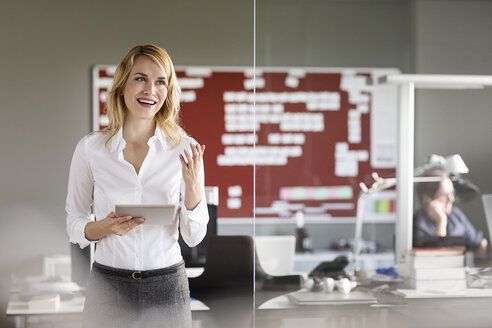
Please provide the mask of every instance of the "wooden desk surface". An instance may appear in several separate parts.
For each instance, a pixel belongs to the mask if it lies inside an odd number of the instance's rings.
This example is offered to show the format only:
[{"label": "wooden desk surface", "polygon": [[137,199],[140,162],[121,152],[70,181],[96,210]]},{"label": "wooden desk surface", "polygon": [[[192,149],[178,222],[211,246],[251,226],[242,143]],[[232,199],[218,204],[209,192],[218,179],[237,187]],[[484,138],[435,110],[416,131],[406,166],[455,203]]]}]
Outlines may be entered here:
[{"label": "wooden desk surface", "polygon": [[255,314],[256,328],[290,327],[301,322],[310,328],[333,327],[364,327],[368,328],[393,327],[403,328],[426,327],[441,328],[492,327],[492,297],[490,291],[478,291],[474,290],[462,297],[430,298],[413,298],[407,299],[393,295],[389,295],[390,303],[378,296],[378,303],[372,304],[315,305],[296,305],[289,301],[286,295],[276,297],[260,305]]}]

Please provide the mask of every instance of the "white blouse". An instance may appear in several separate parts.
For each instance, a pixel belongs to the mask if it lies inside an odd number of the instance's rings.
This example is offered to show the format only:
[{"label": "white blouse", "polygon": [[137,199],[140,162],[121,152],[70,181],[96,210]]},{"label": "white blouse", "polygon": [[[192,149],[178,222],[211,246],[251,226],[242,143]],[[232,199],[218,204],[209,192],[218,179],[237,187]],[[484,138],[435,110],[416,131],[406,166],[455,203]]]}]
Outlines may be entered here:
[{"label": "white blouse", "polygon": [[202,166],[200,177],[202,195],[200,203],[192,210],[187,210],[184,204],[184,192],[185,188],[179,157],[185,149],[190,152],[190,144],[196,144],[195,140],[189,137],[184,137],[179,145],[172,149],[160,129],[156,128],[155,135],[148,140],[149,150],[138,174],[133,166],[124,159],[123,153],[126,143],[122,135],[122,129],[105,145],[108,134],[99,132],[88,135],[80,140],[75,150],[71,163],[66,204],[67,220],[67,232],[71,243],[78,243],[82,249],[92,243],[85,238],[85,225],[90,222],[91,205],[97,221],[103,219],[112,211],[115,211],[115,204],[175,204],[178,209],[171,225],[140,225],[123,236],[109,235],[98,240],[95,255],[95,262],[116,268],[135,270],[148,270],[167,267],[182,261],[181,251],[178,242],[178,226],[185,242],[191,247],[196,246],[205,237],[207,224],[209,219],[204,189],[204,171]]}]

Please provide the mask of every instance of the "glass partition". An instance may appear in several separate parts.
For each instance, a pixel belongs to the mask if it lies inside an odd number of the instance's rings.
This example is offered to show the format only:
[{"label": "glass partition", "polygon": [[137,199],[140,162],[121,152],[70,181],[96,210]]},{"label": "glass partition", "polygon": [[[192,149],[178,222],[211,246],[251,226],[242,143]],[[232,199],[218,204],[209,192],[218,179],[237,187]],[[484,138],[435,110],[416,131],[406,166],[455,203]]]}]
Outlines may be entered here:
[{"label": "glass partition", "polygon": [[[1,104],[2,175],[0,206],[2,210],[0,280],[1,327],[23,326],[80,327],[87,281],[91,268],[90,249],[69,243],[65,227],[65,203],[69,167],[76,144],[84,136],[108,124],[104,109],[116,66],[132,45],[153,43],[166,49],[172,57],[181,89],[181,123],[187,133],[206,148],[204,160],[206,196],[210,218],[207,235],[197,248],[179,241],[189,280],[193,327],[366,327],[427,326],[439,319],[443,327],[485,326],[489,321],[490,298],[481,298],[479,304],[453,301],[416,302],[392,309],[373,305],[374,298],[363,293],[388,283],[373,270],[393,268],[396,224],[394,179],[397,162],[397,111],[400,107],[395,85],[380,83],[384,75],[396,73],[487,74],[492,64],[490,37],[492,2],[475,0],[274,0],[142,1],[137,10],[145,10],[145,18],[133,23],[136,2],[129,0],[108,0],[103,2],[79,1],[61,2],[7,1],[0,12],[5,52],[0,53],[3,78],[0,82]],[[414,167],[428,164],[430,155],[461,155],[470,172],[462,176],[486,194],[491,194],[490,155],[491,89],[478,91],[417,91],[415,101],[415,148]],[[480,196],[458,205],[478,232],[475,240],[490,239]],[[449,191],[441,193],[444,199],[463,198]],[[465,316],[457,308],[475,309]],[[366,282],[351,292],[354,282]],[[347,306],[339,306],[348,294]]]},{"label": "glass partition", "polygon": [[346,293],[357,281],[355,274],[394,266],[395,187],[364,193],[365,187],[370,188],[378,178],[395,178],[397,157],[397,115],[398,103],[397,86],[377,85],[379,77],[412,70],[410,1],[284,1],[266,0],[256,2],[255,137],[255,231],[257,258],[255,297],[255,327],[288,327],[306,324],[315,327],[373,326],[376,314],[362,307],[322,307],[323,304],[342,302],[342,298],[361,298],[353,303],[372,303],[374,296],[360,292]]},{"label": "glass partition", "polygon": [[[428,239],[441,245],[464,245],[455,239],[457,217],[463,218],[467,229],[465,265],[490,264],[486,259],[486,239],[490,238],[478,189],[486,194],[492,191],[488,175],[490,127],[490,99],[489,76],[484,76],[486,83],[445,85],[387,83],[383,75],[412,73],[433,74],[486,74],[491,63],[490,48],[482,40],[490,23],[487,15],[492,5],[483,2],[401,1],[292,1],[264,0],[256,2],[255,84],[255,235],[257,255],[254,326],[259,327],[297,327],[303,325],[319,327],[458,326],[471,321],[482,327],[487,320],[467,316],[459,310],[479,303],[472,300],[429,300],[428,289],[447,294],[454,291],[440,287],[442,276],[431,280],[431,286],[402,291],[399,297],[387,290],[420,285],[415,272],[405,266],[403,254],[415,241],[410,238],[421,213],[429,217],[429,204],[440,199],[440,210],[447,213],[448,226],[440,237],[434,227],[426,232]],[[406,213],[396,212],[397,165],[400,182],[404,181]],[[439,168],[451,178],[427,183],[424,171]],[[457,284],[462,289],[475,278],[466,280],[461,259]],[[467,169],[451,169],[459,157],[466,163]],[[486,86],[485,90],[457,90]],[[412,202],[413,186],[419,197]],[[403,273],[411,276],[404,284]],[[436,320],[436,308],[443,314]],[[390,304],[395,307],[383,308],[380,304]],[[436,219],[426,218],[428,224]]]},{"label": "glass partition", "polygon": [[[181,125],[190,137],[206,147],[204,159],[205,185],[209,187],[206,199],[210,216],[207,236],[196,248],[181,242],[180,247],[189,277],[193,327],[248,327],[252,325],[254,268],[253,243],[253,161],[238,154],[237,150],[252,146],[252,122],[240,119],[230,125],[226,114],[232,104],[246,103],[226,98],[231,93],[253,90],[247,88],[253,69],[253,2],[240,0],[178,1],[153,1],[109,0],[104,2],[69,1],[65,3],[26,1],[3,3],[0,18],[3,47],[0,63],[1,124],[2,174],[0,205],[2,209],[0,279],[0,327],[80,327],[87,283],[91,268],[90,246],[71,243],[67,234],[65,205],[70,164],[77,144],[83,137],[109,124],[104,108],[112,85],[116,66],[133,46],[151,43],[166,49],[173,61],[181,91]],[[166,152],[166,139],[152,137],[152,147],[141,175],[137,176],[129,163],[122,164],[130,169],[117,182],[140,181],[128,189],[121,189],[118,197],[134,197],[119,201],[134,204],[178,202],[179,178],[171,190],[162,191],[158,176],[168,183],[171,179],[170,166],[179,177],[180,167],[178,153],[172,153],[174,163],[157,168],[157,155]],[[113,251],[129,262],[117,268],[144,270],[175,264],[181,260],[174,240],[180,231],[176,220],[166,237],[147,238],[150,227],[131,231],[140,240],[130,244],[132,250],[142,245],[140,256],[118,248],[96,245],[99,249]],[[96,208],[108,208],[95,214],[100,221],[115,207],[113,195],[96,188]],[[92,220],[90,198],[86,196],[81,216]],[[118,164],[93,178],[98,182],[113,173]],[[84,237],[82,219],[72,236]],[[145,96],[147,110],[157,97]],[[155,186],[158,192],[147,192],[149,185]],[[166,69],[166,82],[174,80]],[[159,74],[158,89],[165,84]],[[206,253],[216,255],[204,262]],[[145,326],[129,320],[128,325]],[[117,243],[124,238],[110,236]],[[92,175],[84,180],[89,186]],[[252,112],[250,105],[245,112]],[[115,162],[122,158],[115,155]]]}]

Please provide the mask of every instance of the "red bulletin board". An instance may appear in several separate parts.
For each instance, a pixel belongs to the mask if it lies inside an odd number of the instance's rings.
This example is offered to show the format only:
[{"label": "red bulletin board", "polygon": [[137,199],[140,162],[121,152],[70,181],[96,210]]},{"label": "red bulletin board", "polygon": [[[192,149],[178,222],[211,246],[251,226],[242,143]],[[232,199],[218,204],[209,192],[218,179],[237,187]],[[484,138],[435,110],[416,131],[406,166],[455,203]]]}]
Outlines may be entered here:
[{"label": "red bulletin board", "polygon": [[[395,86],[371,85],[368,79],[399,72],[395,69],[340,68],[257,68],[255,72],[251,68],[231,67],[177,67],[176,71],[182,91],[181,111],[182,125],[190,136],[206,146],[204,162],[207,186],[219,186],[219,218],[250,218],[254,216],[253,205],[256,200],[256,217],[291,217],[298,211],[303,211],[307,217],[354,217],[360,182],[370,183],[370,173],[376,172],[383,177],[395,176],[396,162],[396,135],[397,91]],[[115,66],[96,66],[93,70],[93,130],[106,126],[105,106],[107,93],[111,87]],[[394,195],[374,198],[374,204],[369,211],[376,216],[394,215]],[[257,199],[253,198],[255,185]]]}]

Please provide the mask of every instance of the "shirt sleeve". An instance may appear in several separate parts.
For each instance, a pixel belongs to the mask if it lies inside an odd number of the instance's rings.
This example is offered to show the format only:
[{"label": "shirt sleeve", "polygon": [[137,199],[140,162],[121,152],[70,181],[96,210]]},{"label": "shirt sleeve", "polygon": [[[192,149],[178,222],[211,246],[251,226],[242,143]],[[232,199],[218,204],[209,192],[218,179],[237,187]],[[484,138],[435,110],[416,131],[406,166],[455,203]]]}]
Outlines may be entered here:
[{"label": "shirt sleeve", "polygon": [[184,241],[191,247],[194,247],[200,243],[206,235],[209,218],[208,210],[205,193],[204,182],[204,169],[202,164],[200,175],[200,181],[202,193],[200,202],[198,204],[193,210],[187,210],[184,203],[185,187],[184,179],[181,180],[180,197],[180,231]]},{"label": "shirt sleeve", "polygon": [[67,196],[65,209],[67,214],[66,221],[66,229],[70,243],[78,244],[83,249],[92,242],[85,238],[85,226],[91,221],[91,207],[93,203],[93,194],[94,182],[92,172],[88,161],[87,148],[87,137],[85,137],[78,143],[73,155],[69,175]]},{"label": "shirt sleeve", "polygon": [[460,222],[464,229],[465,235],[464,234],[465,240],[467,245],[470,249],[475,250],[480,246],[481,241],[483,238],[483,232],[476,229],[467,218],[465,214],[457,207],[453,207],[452,214],[455,214]]},{"label": "shirt sleeve", "polygon": [[428,218],[423,209],[421,209],[414,215],[413,222],[413,229],[414,239],[419,238],[426,236],[431,236],[435,235],[436,223],[432,219]]}]

